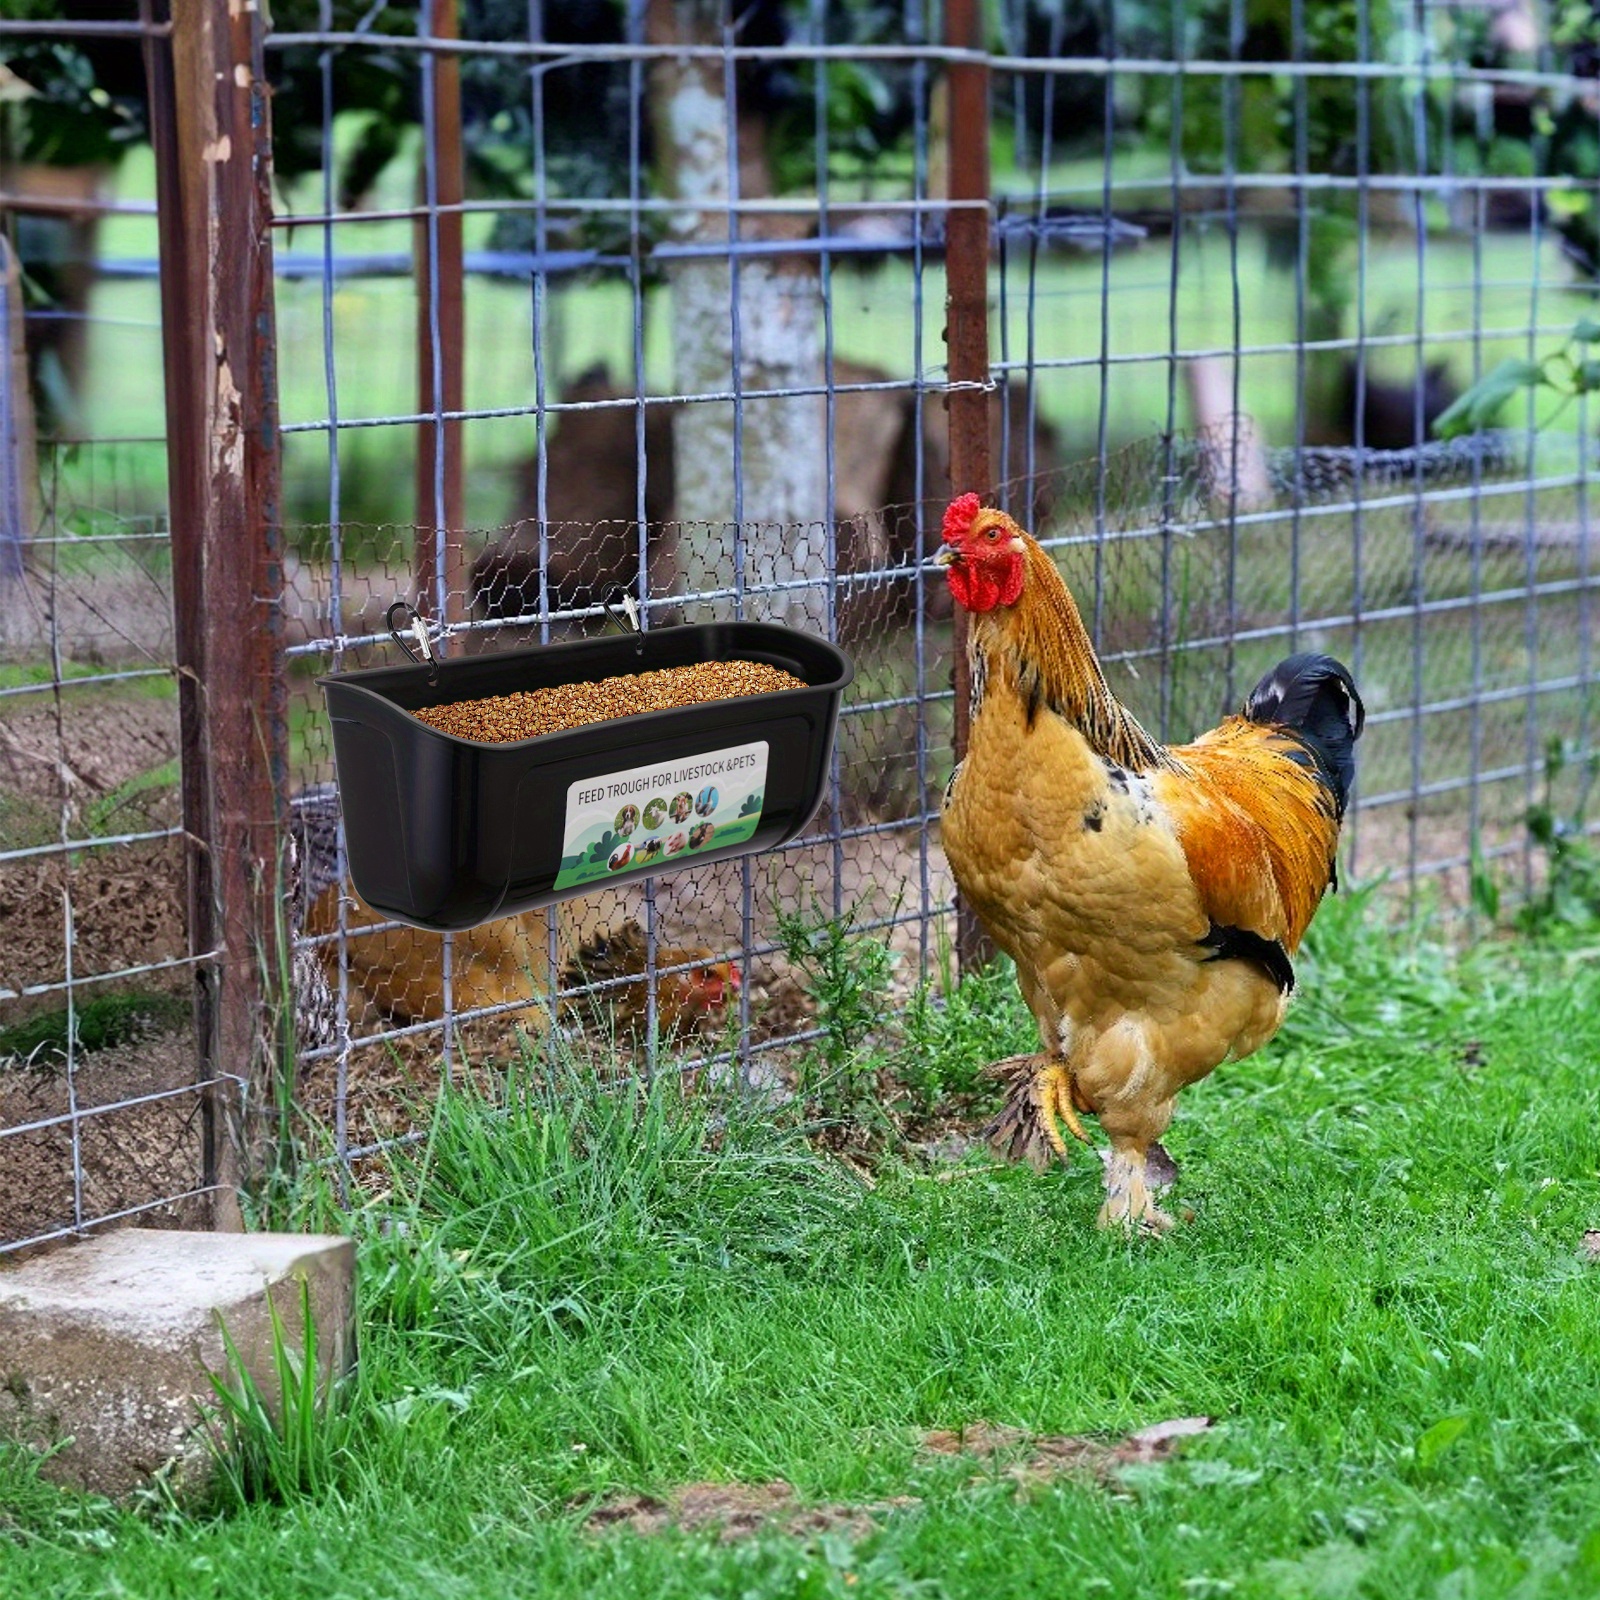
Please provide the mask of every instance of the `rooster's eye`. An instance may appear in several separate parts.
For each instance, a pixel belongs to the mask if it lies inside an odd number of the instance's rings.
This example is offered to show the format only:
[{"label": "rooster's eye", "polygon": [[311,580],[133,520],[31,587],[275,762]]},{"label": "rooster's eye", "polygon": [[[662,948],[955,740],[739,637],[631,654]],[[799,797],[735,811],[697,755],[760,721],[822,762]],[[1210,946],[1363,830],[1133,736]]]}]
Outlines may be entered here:
[{"label": "rooster's eye", "polygon": [[992,527],[986,530],[986,537],[993,542],[998,536],[998,528]]}]

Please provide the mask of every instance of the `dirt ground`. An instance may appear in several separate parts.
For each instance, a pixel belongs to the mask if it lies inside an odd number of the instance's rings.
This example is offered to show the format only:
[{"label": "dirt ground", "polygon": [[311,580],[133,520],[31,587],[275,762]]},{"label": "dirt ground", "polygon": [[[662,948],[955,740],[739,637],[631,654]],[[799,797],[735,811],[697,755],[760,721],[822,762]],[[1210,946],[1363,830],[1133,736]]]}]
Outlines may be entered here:
[{"label": "dirt ground", "polygon": [[[201,1147],[194,1041],[190,1031],[148,1027],[108,1048],[78,1054],[69,1083],[63,1059],[51,1051],[0,1057],[0,1243],[25,1239],[186,1193],[200,1185]],[[84,980],[181,959],[186,951],[182,850],[173,839],[38,855],[0,863],[0,1031],[64,1008],[66,978]],[[0,718],[0,851],[45,847],[62,837],[63,818],[73,837],[144,833],[176,822],[176,788],[160,776],[177,751],[176,701],[135,691],[108,692],[69,684],[60,692],[15,697]],[[129,993],[184,995],[193,981],[186,966],[75,986],[76,1004]],[[190,1199],[140,1213],[142,1222],[181,1226],[202,1222],[205,1203]]]},{"label": "dirt ground", "polygon": [[[0,1058],[0,1244],[181,1195],[199,1184],[202,1145],[193,1043],[187,1030],[154,1030],[109,1049],[78,1051],[70,1084],[60,1055]],[[160,839],[0,861],[0,1031],[64,1008],[69,965],[77,1005],[120,994],[189,994],[194,979],[182,961],[186,948],[182,846]],[[61,836],[64,812],[71,836],[137,833],[172,826],[178,818],[175,786],[150,780],[177,751],[175,704],[170,698],[69,687],[61,693],[20,697],[0,711],[0,851],[47,847]],[[762,941],[770,941],[770,906],[817,901],[828,912],[838,902],[861,917],[892,916],[922,871],[917,834],[909,831],[847,840],[837,855],[826,845],[749,862],[748,895]],[[441,1081],[441,1033],[436,1030],[357,1047],[342,1067],[335,1057],[307,1063],[297,1090],[313,1123],[332,1127],[342,1091],[351,1144],[389,1137],[411,1125]],[[653,906],[662,942],[732,951],[738,945],[747,874],[737,862],[658,879]],[[755,1040],[789,1035],[811,1024],[813,1009],[774,951],[753,955],[748,989]],[[517,1052],[515,1025],[503,1017],[466,1023],[456,1037],[454,1069],[489,1073]],[[643,886],[638,884],[573,902],[564,916],[571,937],[582,938],[647,913]],[[570,1022],[569,1045],[590,1052],[603,1072],[635,1071],[634,1055]],[[921,959],[914,927],[893,929],[897,986],[909,991]],[[197,1204],[186,1202],[141,1213],[141,1220],[179,1224],[196,1220]],[[389,1029],[388,1018],[355,1018],[356,1039]],[[948,893],[937,851],[929,856],[932,895]]]},{"label": "dirt ground", "polygon": [[[166,1031],[85,1055],[76,1063],[71,1082],[59,1058],[47,1066],[29,1068],[0,1060],[0,1243],[21,1241],[139,1208],[142,1226],[204,1227],[209,1203],[203,1198],[176,1199],[200,1187],[203,1155],[200,1096],[193,1087],[196,1071],[193,1037]],[[162,1097],[129,1106],[120,1103],[158,1094]]]},{"label": "dirt ground", "polygon": [[[152,832],[178,823],[177,792],[169,768],[179,749],[175,700],[128,692],[114,694],[68,685],[57,698],[47,693],[22,697],[0,716],[0,851],[46,847],[63,837],[111,837]],[[60,1007],[61,995],[24,996],[30,986],[62,983],[67,975],[67,928],[70,915],[73,976],[99,975],[181,957],[185,949],[181,847],[175,839],[100,846],[63,855],[42,854],[0,864],[0,1029],[37,1010]]]},{"label": "dirt ground", "polygon": [[[921,1505],[916,1496],[898,1496],[868,1503],[804,1502],[790,1484],[780,1480],[756,1483],[706,1482],[681,1485],[660,1498],[635,1494],[615,1496],[585,1507],[584,1530],[593,1535],[657,1536],[671,1529],[711,1532],[724,1544],[776,1530],[798,1538],[840,1533],[859,1538],[873,1533],[882,1517]],[[1064,1479],[1090,1480],[1118,1489],[1125,1471],[1168,1459],[1189,1439],[1210,1429],[1212,1418],[1197,1415],[1156,1423],[1120,1439],[1093,1435],[1032,1435],[979,1421],[960,1429],[925,1432],[919,1443],[919,1455],[926,1460],[958,1458],[970,1463],[973,1484],[1005,1483],[1019,1494],[1036,1493]]]}]

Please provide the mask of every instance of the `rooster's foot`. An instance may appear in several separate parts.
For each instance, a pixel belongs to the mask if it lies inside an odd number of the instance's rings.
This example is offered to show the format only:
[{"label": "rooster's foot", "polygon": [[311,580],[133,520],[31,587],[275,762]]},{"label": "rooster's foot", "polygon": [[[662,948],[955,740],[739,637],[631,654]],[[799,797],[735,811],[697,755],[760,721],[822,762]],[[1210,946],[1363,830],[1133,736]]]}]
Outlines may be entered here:
[{"label": "rooster's foot", "polygon": [[1042,1069],[1035,1081],[1041,1122],[1047,1137],[1060,1158],[1068,1160],[1068,1149],[1057,1122],[1063,1122],[1077,1140],[1086,1144],[1092,1143],[1079,1120],[1074,1102],[1072,1070],[1062,1062]]},{"label": "rooster's foot", "polygon": [[1143,1151],[1114,1149],[1105,1169],[1106,1199],[1099,1212],[1097,1222],[1101,1228],[1119,1228],[1129,1233],[1163,1234],[1174,1226],[1174,1218],[1154,1205],[1148,1187],[1145,1155]]}]

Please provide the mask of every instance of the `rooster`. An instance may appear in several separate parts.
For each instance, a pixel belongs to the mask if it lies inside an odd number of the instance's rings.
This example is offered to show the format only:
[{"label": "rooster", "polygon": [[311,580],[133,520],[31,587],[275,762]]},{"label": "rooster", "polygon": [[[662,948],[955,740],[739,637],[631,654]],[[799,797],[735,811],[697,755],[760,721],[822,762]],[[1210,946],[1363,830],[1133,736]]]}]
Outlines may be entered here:
[{"label": "rooster", "polygon": [[1070,592],[1046,551],[1010,518],[968,494],[948,507],[939,555],[955,599],[969,614],[973,712],[967,752],[948,782],[942,808],[942,842],[958,887],[995,942],[1016,964],[1019,986],[1038,1023],[1043,1050],[1010,1066],[1011,1092],[989,1136],[1009,1156],[1067,1155],[1059,1123],[1084,1140],[1078,1112],[1096,1114],[1110,1141],[1100,1226],[1161,1232],[1172,1222],[1152,1201],[1149,1155],[1170,1121],[1179,1089],[1262,1047],[1279,1030],[1294,982],[1292,958],[1324,891],[1335,884],[1335,848],[1354,777],[1353,747],[1363,728],[1364,708],[1347,668],[1326,655],[1293,655],[1264,676],[1238,714],[1188,745],[1163,746],[1114,698]]}]

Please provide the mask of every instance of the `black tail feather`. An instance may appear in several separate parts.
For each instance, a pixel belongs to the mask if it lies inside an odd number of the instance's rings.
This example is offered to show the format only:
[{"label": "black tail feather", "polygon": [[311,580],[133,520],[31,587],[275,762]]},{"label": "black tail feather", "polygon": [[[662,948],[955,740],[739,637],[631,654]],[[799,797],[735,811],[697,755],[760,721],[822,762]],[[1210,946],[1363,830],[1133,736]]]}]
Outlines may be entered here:
[{"label": "black tail feather", "polygon": [[1349,671],[1341,662],[1326,654],[1302,653],[1286,658],[1261,679],[1248,698],[1243,713],[1248,720],[1264,725],[1286,727],[1301,736],[1336,794],[1339,812],[1342,816],[1355,778],[1354,746],[1364,728],[1365,708]]}]

